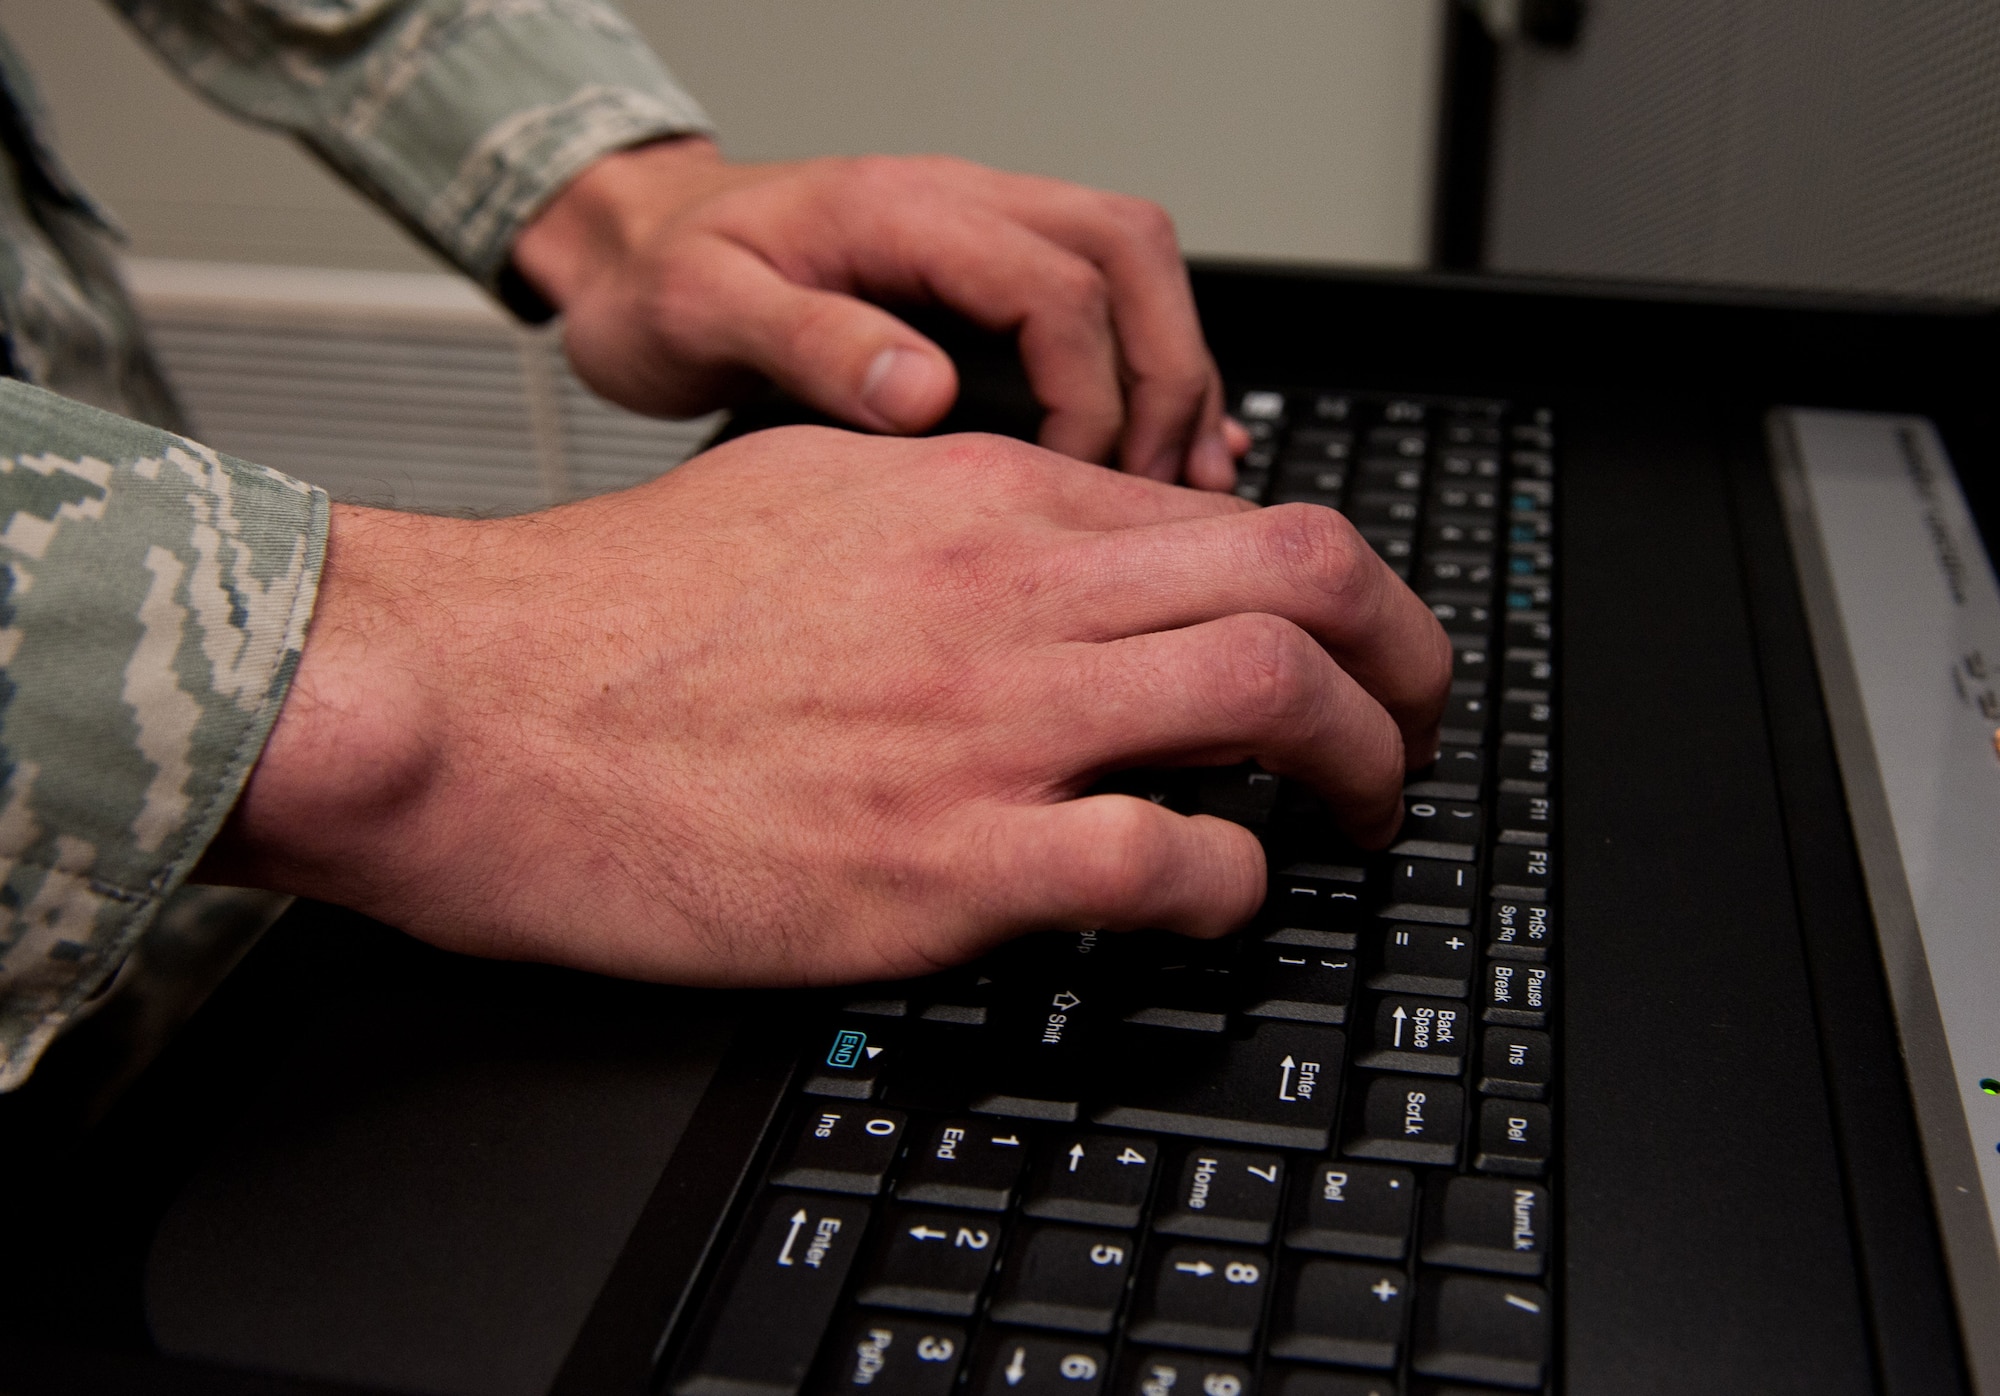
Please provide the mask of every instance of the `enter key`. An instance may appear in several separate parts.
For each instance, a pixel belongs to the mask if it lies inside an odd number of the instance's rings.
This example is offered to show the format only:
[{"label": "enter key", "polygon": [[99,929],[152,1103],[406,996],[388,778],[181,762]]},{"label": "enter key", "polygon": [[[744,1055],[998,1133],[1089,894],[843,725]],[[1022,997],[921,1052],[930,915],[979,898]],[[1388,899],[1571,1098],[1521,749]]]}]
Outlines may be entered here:
[{"label": "enter key", "polygon": [[1339,1029],[1284,1022],[1264,1022],[1242,1038],[1209,1039],[1193,1046],[1167,1040],[1195,1035],[1129,1028],[1119,1065],[1105,1087],[1109,1104],[1093,1113],[1098,1124],[1278,1147],[1324,1151],[1330,1143],[1346,1037]]}]

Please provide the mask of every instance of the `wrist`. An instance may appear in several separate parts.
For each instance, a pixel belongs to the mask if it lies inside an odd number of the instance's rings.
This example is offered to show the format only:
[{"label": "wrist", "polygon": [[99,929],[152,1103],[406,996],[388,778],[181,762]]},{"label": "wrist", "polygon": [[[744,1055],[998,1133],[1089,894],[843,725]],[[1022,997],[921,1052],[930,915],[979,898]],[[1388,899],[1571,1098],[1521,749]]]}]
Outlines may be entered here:
[{"label": "wrist", "polygon": [[386,851],[415,837],[445,765],[447,706],[439,675],[448,671],[453,638],[450,603],[471,526],[459,521],[335,505],[314,613],[294,678],[268,740],[227,822],[195,871],[196,880],[250,885],[356,903],[355,877],[394,876]]},{"label": "wrist", "polygon": [[600,157],[564,186],[517,235],[512,250],[512,263],[523,279],[560,312],[572,302],[584,285],[618,265],[657,230],[707,193],[731,181],[731,172],[713,139],[684,135],[622,150]]}]

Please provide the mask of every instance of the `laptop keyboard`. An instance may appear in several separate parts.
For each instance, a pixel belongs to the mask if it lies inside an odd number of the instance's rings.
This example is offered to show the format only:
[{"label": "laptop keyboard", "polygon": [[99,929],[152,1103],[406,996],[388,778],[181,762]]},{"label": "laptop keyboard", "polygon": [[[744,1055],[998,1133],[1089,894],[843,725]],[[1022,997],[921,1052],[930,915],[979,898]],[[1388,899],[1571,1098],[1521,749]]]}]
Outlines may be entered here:
[{"label": "laptop keyboard", "polygon": [[1498,402],[1254,388],[1234,401],[1254,437],[1237,492],[1256,501],[1338,507],[1438,614],[1457,655],[1440,759],[1407,780],[1405,824],[1391,849],[1365,855],[1340,836],[1311,792],[1252,766],[1125,773],[1104,786],[1245,824],[1264,841],[1271,870],[1269,899],[1253,926],[1218,943],[1157,934],[1034,934],[961,971],[846,993],[801,1071],[774,1150],[674,1370],[676,1396],[1375,1396],[1472,1388],[1545,1389],[1553,1340],[1553,1046],[1559,973],[1552,888],[1554,447],[1550,414]]}]

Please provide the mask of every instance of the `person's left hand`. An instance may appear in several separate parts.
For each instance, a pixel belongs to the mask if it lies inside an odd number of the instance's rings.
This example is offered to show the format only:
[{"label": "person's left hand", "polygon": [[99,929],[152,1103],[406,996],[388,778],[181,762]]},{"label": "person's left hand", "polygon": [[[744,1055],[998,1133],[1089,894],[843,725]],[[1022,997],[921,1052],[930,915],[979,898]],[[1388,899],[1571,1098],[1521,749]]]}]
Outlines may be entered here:
[{"label": "person's left hand", "polygon": [[727,404],[757,374],[840,419],[879,432],[919,432],[942,418],[957,394],[956,374],[944,351],[899,319],[862,299],[939,302],[991,329],[1015,332],[1032,389],[1047,412],[1039,439],[1045,447],[1161,480],[1227,490],[1248,436],[1224,415],[1220,378],[1204,344],[1171,219],[1154,203],[940,157],[827,159],[785,164],[730,166],[707,139],[683,138],[607,155],[586,168],[515,238],[515,268],[565,316],[566,347],[579,378],[610,400],[652,415],[691,415]]}]

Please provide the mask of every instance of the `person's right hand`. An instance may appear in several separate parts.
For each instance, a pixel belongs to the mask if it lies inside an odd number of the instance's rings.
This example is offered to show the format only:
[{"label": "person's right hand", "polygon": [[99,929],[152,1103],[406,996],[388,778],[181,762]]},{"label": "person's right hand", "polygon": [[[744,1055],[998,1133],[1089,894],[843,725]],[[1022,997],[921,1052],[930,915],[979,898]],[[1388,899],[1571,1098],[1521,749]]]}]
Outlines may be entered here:
[{"label": "person's right hand", "polygon": [[1315,787],[1358,841],[1380,847],[1398,826],[1404,769],[1432,758],[1450,667],[1449,643],[1428,611],[1335,511],[1302,504],[1266,509],[1111,472],[998,437],[891,440],[799,428],[737,440],[637,489],[515,519],[478,522],[337,507],[321,591],[295,684],[247,790],[200,872],[351,905],[446,947],[690,984],[795,984],[902,976],[961,961],[1027,929],[1161,927],[1203,937],[1226,933],[1254,913],[1267,883],[1260,845],[1240,826],[1085,789],[1123,766],[1258,761]]}]

